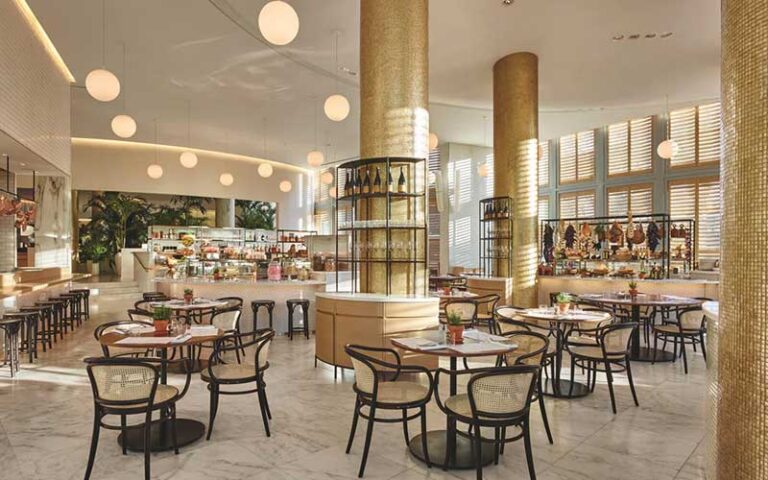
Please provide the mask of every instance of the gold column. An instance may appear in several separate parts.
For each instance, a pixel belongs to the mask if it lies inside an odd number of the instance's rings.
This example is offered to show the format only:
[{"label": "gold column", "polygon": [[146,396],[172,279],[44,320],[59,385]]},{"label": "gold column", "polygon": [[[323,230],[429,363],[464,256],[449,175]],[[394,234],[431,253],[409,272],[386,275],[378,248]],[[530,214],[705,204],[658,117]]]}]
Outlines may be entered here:
[{"label": "gold column", "polygon": [[513,225],[512,272],[505,272],[506,265],[500,269],[500,276],[513,277],[513,303],[520,306],[533,306],[537,304],[536,278],[537,258],[537,225],[538,221],[537,200],[538,195],[537,178],[538,116],[538,56],[528,52],[520,52],[501,58],[494,66],[494,184],[495,196],[510,196],[513,200],[512,213]]},{"label": "gold column", "polygon": [[716,343],[716,355],[710,355],[710,394],[712,410],[708,416],[711,422],[709,478],[751,480],[768,479],[768,382],[765,375],[768,362],[768,295],[766,291],[768,272],[768,251],[764,246],[768,230],[768,0],[722,0],[722,38],[721,85],[723,132],[723,157],[721,163],[721,184],[723,196],[723,208],[721,226],[720,321],[711,323],[708,341]]},{"label": "gold column", "polygon": [[[360,97],[360,158],[389,157],[407,157],[426,158],[428,154],[429,117],[428,108],[428,0],[361,0],[360,63],[361,86]],[[392,265],[392,293],[417,293],[424,287],[426,280],[426,264],[419,265],[415,278],[409,266],[404,264]],[[361,269],[361,291],[372,293],[385,293],[387,287],[386,268],[385,264],[373,264],[367,269]],[[386,219],[386,204],[384,199],[375,199],[369,211],[358,208],[358,219],[381,220]],[[410,205],[404,200],[392,204],[391,218],[407,218]],[[425,181],[423,173],[410,168],[404,171],[409,183]],[[361,237],[363,241],[381,245],[386,239],[383,231]],[[426,246],[421,232],[413,254],[426,260]],[[392,233],[391,242],[409,242],[407,232],[400,231]],[[396,182],[399,169],[392,172]],[[422,214],[426,215],[426,202],[424,202]]]}]

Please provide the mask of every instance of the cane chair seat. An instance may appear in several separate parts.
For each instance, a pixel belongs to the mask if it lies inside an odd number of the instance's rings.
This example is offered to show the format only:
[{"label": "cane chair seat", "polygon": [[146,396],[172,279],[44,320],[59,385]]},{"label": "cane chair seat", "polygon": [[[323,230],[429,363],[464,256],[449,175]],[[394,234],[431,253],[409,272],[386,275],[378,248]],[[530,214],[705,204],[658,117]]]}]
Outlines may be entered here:
[{"label": "cane chair seat", "polygon": [[610,360],[621,360],[627,355],[620,353],[604,355],[602,348],[599,346],[580,346],[572,346],[568,349],[572,354],[581,357],[597,360],[602,360],[606,358]]},{"label": "cane chair seat", "polygon": [[[468,394],[459,394],[448,398],[445,402],[445,406],[453,415],[464,418],[471,419],[472,417],[472,412]],[[491,420],[490,417],[479,416],[478,418],[482,420]]]},{"label": "cane chair seat", "polygon": [[[445,402],[445,407],[454,415],[468,419],[472,419],[475,414],[479,420],[490,420],[497,421],[504,418],[514,418],[520,415],[525,409],[528,403],[531,392],[531,386],[536,374],[531,372],[523,374],[501,374],[473,379],[468,387],[471,391],[475,402],[476,412],[473,411],[470,401],[469,394],[459,394],[448,398]],[[483,415],[483,413],[493,414],[493,417]]]},{"label": "cane chair seat", "polygon": [[[153,408],[160,406],[173,400],[179,395],[179,391],[176,387],[168,385],[158,384],[153,403]],[[147,404],[145,403],[135,403],[137,404],[119,405],[110,405],[109,408],[117,410],[122,410],[141,409],[146,408]]]},{"label": "cane chair seat", "polygon": [[394,381],[390,382],[380,382],[378,386],[377,399],[378,403],[390,405],[407,404],[427,399],[430,394],[429,388],[418,383],[403,381]]},{"label": "cane chair seat", "polygon": [[572,345],[585,346],[598,346],[599,344],[597,338],[594,336],[573,334],[567,337],[567,342]]},{"label": "cane chair seat", "polygon": [[[247,382],[256,380],[256,370],[254,365],[242,364],[219,364],[211,367],[211,369],[216,380],[229,381],[227,382],[238,381]],[[201,379],[206,382],[211,382],[211,377],[209,371],[206,369],[201,370]]]},{"label": "cane chair seat", "polygon": [[[654,331],[665,334],[670,334],[672,335],[681,333],[681,329],[679,325],[675,324],[667,324],[663,325],[654,326]],[[687,329],[683,328],[682,333],[698,334],[701,329],[697,328]]]}]

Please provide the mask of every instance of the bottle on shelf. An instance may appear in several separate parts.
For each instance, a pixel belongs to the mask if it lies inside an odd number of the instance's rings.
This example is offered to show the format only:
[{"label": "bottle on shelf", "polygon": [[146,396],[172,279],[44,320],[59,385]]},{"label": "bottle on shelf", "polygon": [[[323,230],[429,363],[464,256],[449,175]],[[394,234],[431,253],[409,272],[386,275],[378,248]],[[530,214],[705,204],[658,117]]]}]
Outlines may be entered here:
[{"label": "bottle on shelf", "polygon": [[391,166],[390,169],[388,171],[388,178],[387,182],[388,186],[388,190],[389,192],[393,192],[395,191],[394,188],[393,177],[391,171]]},{"label": "bottle on shelf", "polygon": [[370,194],[371,192],[371,185],[370,172],[367,168],[364,180],[362,186],[362,193],[366,194]]},{"label": "bottle on shelf", "polygon": [[353,174],[355,178],[354,177],[354,181],[353,190],[354,194],[360,194],[361,192],[362,186],[362,182],[360,176],[360,172],[356,170]]},{"label": "bottle on shelf", "polygon": [[380,169],[378,166],[376,169],[376,173],[375,178],[373,184],[373,192],[376,193],[383,193],[381,178],[380,173]]},{"label": "bottle on shelf", "polygon": [[403,167],[400,167],[400,174],[398,179],[397,192],[400,193],[405,193],[406,191],[406,179],[404,173]]},{"label": "bottle on shelf", "polygon": [[492,203],[489,204],[488,219],[494,219],[496,214],[495,210]]},{"label": "bottle on shelf", "polygon": [[350,179],[350,175],[348,171],[345,176],[344,193],[345,196],[349,196],[352,195],[352,183]]}]

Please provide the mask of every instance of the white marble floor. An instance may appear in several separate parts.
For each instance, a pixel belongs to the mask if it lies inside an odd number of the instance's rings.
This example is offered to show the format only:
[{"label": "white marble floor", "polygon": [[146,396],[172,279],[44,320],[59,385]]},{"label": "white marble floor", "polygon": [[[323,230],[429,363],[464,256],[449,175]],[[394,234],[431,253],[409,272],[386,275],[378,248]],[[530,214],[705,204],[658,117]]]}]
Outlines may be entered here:
[{"label": "white marble floor", "polygon": [[[152,454],[152,478],[181,480],[252,479],[320,479],[357,478],[364,429],[358,427],[358,436],[350,456],[344,453],[354,400],[351,371],[335,382],[330,367],[313,368],[313,341],[277,339],[271,351],[271,368],[266,378],[273,417],[271,438],[265,437],[255,396],[223,397],[212,440],[202,440],[183,448],[180,454]],[[703,479],[706,379],[703,358],[696,354],[690,362],[690,375],[683,375],[682,364],[633,364],[641,407],[634,407],[624,376],[617,377],[618,415],[611,414],[607,386],[600,380],[595,394],[576,400],[546,400],[555,440],[554,446],[547,443],[537,407],[532,414],[534,454],[538,479]],[[92,320],[32,365],[25,364],[19,376],[11,381],[7,368],[0,369],[0,478],[34,480],[67,480],[83,478],[92,426],[92,395],[81,358],[101,353],[91,331],[100,322],[121,318],[132,301],[96,298]],[[474,471],[452,472],[426,468],[407,453],[400,425],[376,424],[365,479],[474,479]],[[142,479],[142,455],[134,453],[123,457],[116,442],[117,432],[102,431],[93,479]],[[486,479],[528,478],[521,443],[509,445],[500,465],[485,468]],[[189,394],[178,405],[179,416],[208,422],[208,395],[204,385],[195,375]],[[442,428],[445,419],[435,406],[429,412],[429,428]],[[411,433],[419,429],[415,421]]]}]

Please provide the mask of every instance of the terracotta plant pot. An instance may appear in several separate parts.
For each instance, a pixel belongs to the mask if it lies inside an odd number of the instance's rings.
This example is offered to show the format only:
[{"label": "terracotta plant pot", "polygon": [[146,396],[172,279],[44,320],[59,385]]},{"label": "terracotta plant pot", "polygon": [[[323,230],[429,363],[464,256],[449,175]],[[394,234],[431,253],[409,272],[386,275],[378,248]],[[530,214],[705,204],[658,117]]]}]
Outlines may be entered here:
[{"label": "terracotta plant pot", "polygon": [[193,300],[193,295],[191,294],[185,294],[183,297],[186,304],[191,304]]},{"label": "terracotta plant pot", "polygon": [[155,332],[157,333],[161,333],[165,334],[168,330],[169,322],[168,320],[154,320],[153,325],[154,323]]},{"label": "terracotta plant pot", "polygon": [[443,294],[446,295],[450,295],[451,293],[451,287],[449,286],[445,286],[447,287],[442,287]]},{"label": "terracotta plant pot", "polygon": [[450,338],[451,343],[456,344],[463,344],[463,340],[464,326],[462,325],[448,325],[448,330]]},{"label": "terracotta plant pot", "polygon": [[636,289],[629,289],[629,295],[632,297],[636,297],[638,295],[639,291]]},{"label": "terracotta plant pot", "polygon": [[570,303],[558,303],[558,310],[559,314],[563,315],[563,314],[567,313],[568,309],[569,309]]}]

